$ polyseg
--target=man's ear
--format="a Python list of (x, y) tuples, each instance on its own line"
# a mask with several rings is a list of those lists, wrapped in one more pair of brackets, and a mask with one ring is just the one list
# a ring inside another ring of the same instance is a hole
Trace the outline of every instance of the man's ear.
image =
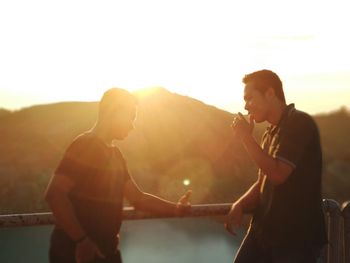
[(265, 97), (268, 99), (272, 99), (270, 98), (276, 97), (275, 91), (272, 87), (268, 87), (266, 91), (265, 92)]

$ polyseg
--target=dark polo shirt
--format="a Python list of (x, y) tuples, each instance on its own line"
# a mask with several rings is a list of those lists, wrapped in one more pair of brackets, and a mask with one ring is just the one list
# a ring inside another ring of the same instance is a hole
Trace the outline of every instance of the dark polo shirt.
[(259, 176), (264, 178), (261, 188), (261, 197), (260, 204), (254, 214), (252, 222), (252, 230), (257, 232), (262, 241), (266, 245), (283, 247), (287, 246), (303, 247), (307, 245), (321, 245), (326, 242), (326, 238), (324, 218), (322, 209), (321, 186), (322, 164), (322, 154), (318, 129), (313, 119), (309, 115), (294, 108), (294, 103), (287, 106), (282, 116), (278, 125), (269, 127), (263, 136), (262, 141), (262, 146), (263, 150), (273, 157), (282, 161), (288, 164), (294, 168), (287, 180), (282, 184), (276, 186), (272, 185), (263, 172), (259, 169)]
[[(124, 183), (130, 179), (124, 158), (117, 147), (109, 147), (103, 143), (100, 139), (90, 133), (84, 133), (76, 138), (68, 148), (62, 160), (56, 170), (56, 174), (67, 176), (76, 184), (69, 195), (71, 201), (76, 215), (82, 227), (87, 234), (100, 248), (105, 254), (109, 254), (113, 253), (117, 246), (118, 240), (118, 234), (120, 229), (122, 217)], [(63, 238), (61, 242), (65, 242)]]

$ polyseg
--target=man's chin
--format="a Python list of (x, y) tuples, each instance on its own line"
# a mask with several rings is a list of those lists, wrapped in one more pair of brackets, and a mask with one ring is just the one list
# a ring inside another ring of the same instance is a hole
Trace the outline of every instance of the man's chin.
[(266, 120), (262, 120), (264, 119), (258, 117), (254, 115), (252, 117), (255, 123), (261, 123), (265, 121)]

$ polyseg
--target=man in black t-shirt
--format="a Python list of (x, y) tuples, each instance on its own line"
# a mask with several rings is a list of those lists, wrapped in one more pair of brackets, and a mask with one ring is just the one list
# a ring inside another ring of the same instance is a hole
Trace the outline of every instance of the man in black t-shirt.
[[(310, 263), (317, 262), (321, 249), (326, 242), (325, 223), (322, 209), (321, 186), (322, 164), (322, 154), (318, 129), (314, 121), (309, 115), (294, 108), (294, 104), (286, 105), (281, 79), (273, 72), (268, 70), (262, 70), (246, 75), (243, 80), (245, 87), (244, 92), (245, 108), (250, 116), (249, 124), (240, 113), (233, 122), (232, 128), (236, 136), (241, 140), (250, 156), (257, 165), (259, 169), (258, 179), (244, 195), (233, 204), (227, 217), (226, 228), (233, 234), (232, 224), (240, 225), (243, 213), (252, 213), (253, 217), (247, 234), (235, 258), (235, 263), (252, 262), (279, 262)], [(252, 135), (254, 121), (259, 123), (267, 120), (270, 125), (263, 136), (261, 146), (257, 144)]]
[(114, 88), (105, 92), (99, 104), (99, 113), (97, 122), (92, 129), (78, 136), (70, 145), (66, 151), (51, 180), (46, 192), (46, 199), (51, 208), (56, 222), (51, 238), (49, 255), (51, 263), (55, 262), (59, 263), (90, 262), (121, 263), (121, 258), (118, 246), (118, 236), (122, 219), (123, 197), (127, 198), (132, 205), (139, 209), (150, 211), (162, 215), (181, 215), (190, 208), (189, 200), (191, 192), (189, 191), (175, 203), (170, 202), (150, 194), (142, 192), (137, 186), (129, 174), (125, 160), (117, 147), (112, 144), (112, 140), (123, 140), (133, 128), (136, 115), (137, 102), (135, 97), (123, 89)]

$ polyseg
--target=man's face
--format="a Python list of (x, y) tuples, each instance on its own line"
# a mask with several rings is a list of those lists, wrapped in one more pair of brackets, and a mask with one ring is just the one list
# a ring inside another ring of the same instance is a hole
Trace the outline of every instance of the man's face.
[(248, 82), (245, 87), (244, 92), (245, 109), (246, 109), (251, 116), (253, 116), (254, 121), (258, 123), (262, 122), (267, 120), (269, 106), (269, 102), (266, 97), (265, 94), (267, 93), (263, 93), (257, 89), (256, 88), (257, 83), (252, 82)]
[(109, 122), (110, 128), (110, 135), (112, 139), (121, 140), (125, 139), (128, 135), (131, 130), (134, 129), (134, 124), (136, 117), (136, 106), (131, 106), (124, 108), (117, 111), (113, 113), (111, 113), (110, 124)]

